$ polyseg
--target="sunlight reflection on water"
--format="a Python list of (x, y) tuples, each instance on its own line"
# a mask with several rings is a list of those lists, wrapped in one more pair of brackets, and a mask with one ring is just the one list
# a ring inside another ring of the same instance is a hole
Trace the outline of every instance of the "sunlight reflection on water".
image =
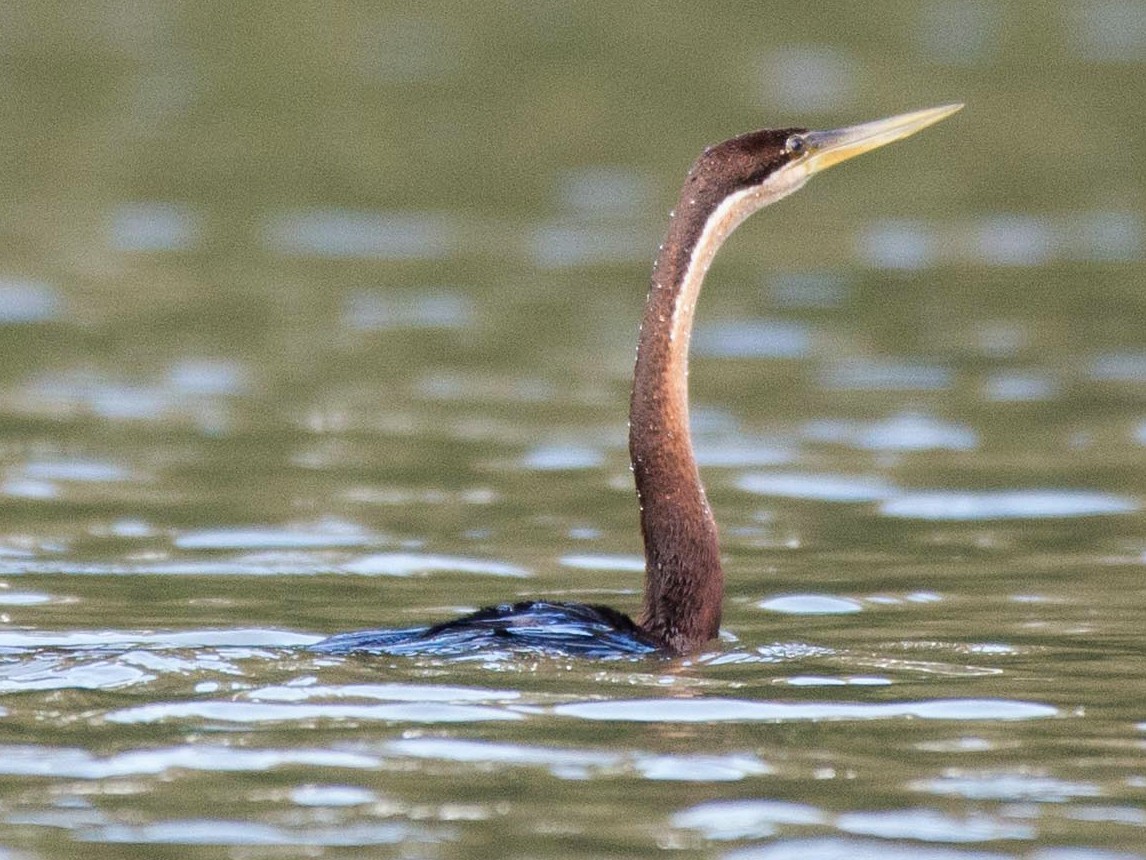
[(304, 257), (381, 259), (396, 260), (441, 258), (450, 253), (456, 245), (456, 233), (452, 218), (440, 213), (408, 212), (369, 212), (333, 209), (311, 209), (280, 213), (269, 218), (264, 225), (264, 242), (271, 250), (287, 255)]
[(110, 233), (110, 243), (116, 250), (130, 252), (184, 251), (194, 249), (199, 243), (202, 230), (200, 216), (191, 208), (182, 204), (150, 202), (120, 204), (112, 214)]
[(724, 721), (771, 722), (837, 720), (876, 720), (909, 717), (938, 720), (976, 720), (999, 721), (1043, 719), (1058, 715), (1058, 709), (1044, 704), (1004, 700), (939, 700), (916, 702), (865, 703), (795, 702), (767, 702), (709, 698), (704, 700), (660, 700), (652, 708), (648, 700), (589, 702), (555, 706), (554, 713), (583, 719), (628, 722), (697, 722)]
[(17, 325), (49, 322), (58, 319), (63, 314), (64, 302), (63, 297), (57, 289), (45, 283), (0, 277), (0, 325)]
[(1139, 510), (1139, 504), (1132, 499), (1099, 492), (1045, 489), (971, 492), (965, 491), (939, 490), (907, 493), (884, 501), (879, 508), (884, 516), (930, 520), (993, 520), (1079, 517), (1129, 513)]

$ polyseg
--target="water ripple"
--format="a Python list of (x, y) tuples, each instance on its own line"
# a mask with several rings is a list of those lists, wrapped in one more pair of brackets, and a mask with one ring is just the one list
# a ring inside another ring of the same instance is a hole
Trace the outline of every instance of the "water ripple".
[(101, 827), (81, 830), (74, 835), (81, 842), (168, 845), (257, 846), (346, 846), (389, 845), (412, 841), (438, 842), (442, 836), (414, 830), (409, 824), (394, 822), (347, 824), (330, 827), (316, 826), (312, 823), (295, 828), (235, 820), (205, 819), (201, 820), (174, 820), (142, 825), (111, 824)]
[(509, 563), (463, 557), (405, 552), (393, 552), (370, 555), (344, 565), (341, 569), (348, 573), (372, 576), (380, 575), (401, 577), (439, 572), (450, 572), (520, 578), (530, 576), (529, 571)]
[(841, 814), (835, 824), (840, 830), (860, 835), (875, 836), (886, 839), (913, 839), (928, 842), (941, 842), (958, 843), (991, 841), (1005, 839), (1022, 840), (1035, 838), (1035, 829), (1029, 825), (1003, 821), (981, 813), (958, 817), (948, 815), (933, 809), (905, 809), (901, 810), (858, 811)]
[(843, 837), (813, 837), (804, 839), (787, 839), (761, 846), (750, 847), (725, 854), (723, 860), (1014, 860), (1013, 855), (994, 852), (977, 851), (913, 844), (894, 844), (883, 840), (855, 839)]
[(756, 605), (760, 608), (779, 613), (799, 615), (832, 615), (857, 613), (863, 610), (862, 604), (856, 600), (828, 595), (807, 594), (805, 595), (786, 595), (761, 601)]
[(583, 719), (628, 722), (779, 722), (894, 719), (908, 717), (932, 720), (975, 721), (1012, 721), (1049, 718), (1058, 715), (1058, 709), (1046, 704), (1000, 699), (952, 699), (915, 702), (859, 703), (836, 703), (764, 702), (713, 698), (686, 700), (622, 700), (576, 703), (554, 706), (553, 713)]
[(0, 325), (8, 325), (52, 322), (61, 316), (64, 305), (63, 297), (57, 289), (45, 283), (4, 278), (0, 278)]
[(93, 780), (128, 776), (161, 775), (173, 770), (188, 770), (218, 772), (261, 772), (284, 766), (303, 766), (329, 768), (373, 769), (381, 764), (378, 757), (361, 753), (309, 748), (287, 749), (250, 749), (218, 745), (195, 745), (128, 751), (100, 758), (84, 749), (33, 745), (0, 745), (0, 774), (27, 776), (62, 777)]
[(940, 490), (904, 494), (880, 504), (880, 513), (890, 517), (939, 521), (967, 521), (1080, 517), (1132, 513), (1141, 507), (1135, 500), (1100, 492), (1075, 490), (1034, 489), (1026, 490), (972, 492), (968, 491)]
[(264, 228), (264, 243), (272, 250), (290, 256), (338, 259), (373, 259), (396, 260), (438, 259), (449, 254), (457, 243), (452, 219), (440, 213), (416, 212), (373, 212), (336, 209), (310, 209), (282, 213), (269, 218)]
[(896, 495), (899, 491), (892, 483), (879, 476), (859, 476), (827, 474), (773, 473), (751, 473), (740, 476), (735, 482), (737, 487), (748, 492), (760, 495), (812, 500), (854, 503), (878, 501)]
[(349, 547), (366, 545), (381, 539), (350, 523), (332, 521), (318, 524), (284, 528), (265, 526), (257, 526), (238, 528), (217, 528), (184, 533), (175, 537), (174, 544), (177, 548), (189, 550), (278, 549), (288, 548)]
[(937, 778), (913, 781), (909, 787), (914, 790), (942, 796), (953, 796), (974, 800), (1061, 802), (1072, 798), (1101, 796), (1102, 790), (1094, 783), (1064, 780), (1053, 777), (1035, 774), (1011, 772), (986, 772), (976, 773), (954, 772)]
[(808, 423), (802, 432), (809, 440), (846, 445), (866, 450), (889, 451), (972, 450), (978, 446), (978, 437), (974, 430), (962, 424), (943, 422), (931, 416), (913, 413), (904, 413), (881, 421), (867, 422), (825, 419)]
[(184, 204), (151, 201), (120, 204), (112, 214), (109, 242), (113, 249), (120, 251), (146, 253), (168, 251), (185, 251), (195, 249), (200, 244), (201, 217), (194, 209)]
[(365, 331), (382, 331), (405, 328), (423, 329), (438, 328), (463, 328), (473, 323), (475, 313), (472, 301), (466, 294), (438, 290), (407, 296), (394, 296), (373, 292), (356, 292), (347, 297), (343, 311), (343, 322), (349, 328)]
[(806, 324), (794, 321), (763, 320), (731, 320), (701, 323), (692, 336), (692, 350), (694, 355), (716, 358), (787, 359), (799, 358), (809, 355), (812, 345), (812, 329)]
[(624, 753), (542, 747), (514, 744), (439, 738), (421, 738), (395, 741), (386, 745), (386, 750), (410, 757), (456, 762), (546, 767), (557, 778), (582, 780), (600, 772), (619, 772), (634, 771), (649, 780), (700, 782), (732, 781), (773, 772), (769, 765), (750, 754), (709, 755), (656, 755), (642, 752)]
[(810, 805), (784, 801), (762, 800), (735, 800), (703, 803), (674, 814), (671, 820), (672, 826), (699, 831), (708, 840), (734, 840), (766, 837), (775, 834), (777, 824), (796, 825), (820, 825), (826, 823), (828, 817), (822, 810)]
[(245, 697), (254, 701), (287, 702), (300, 702), (314, 699), (347, 698), (359, 698), (371, 700), (417, 702), (502, 702), (520, 699), (519, 691), (471, 688), (445, 685), (392, 684), (329, 686), (288, 686), (266, 687), (246, 693)]
[(249, 724), (292, 722), (307, 722), (323, 720), (378, 721), (421, 724), (517, 721), (524, 719), (522, 714), (498, 708), (421, 702), (408, 704), (267, 704), (255, 702), (221, 701), (189, 701), (185, 702), (161, 702), (110, 712), (104, 718), (112, 724), (152, 724), (173, 720), (200, 719), (210, 721)]

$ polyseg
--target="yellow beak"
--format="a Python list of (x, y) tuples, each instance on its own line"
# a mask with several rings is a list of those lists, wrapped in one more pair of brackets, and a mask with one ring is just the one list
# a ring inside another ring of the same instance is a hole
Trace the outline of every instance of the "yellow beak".
[(864, 153), (911, 135), (959, 111), (964, 105), (959, 103), (917, 111), (836, 130), (807, 132), (801, 136), (807, 148), (806, 164), (808, 176)]

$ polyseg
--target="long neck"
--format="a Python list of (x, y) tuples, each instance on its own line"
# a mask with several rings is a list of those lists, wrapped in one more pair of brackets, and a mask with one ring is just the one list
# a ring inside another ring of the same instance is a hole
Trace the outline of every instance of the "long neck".
[(644, 602), (638, 625), (664, 648), (675, 653), (689, 653), (718, 635), (724, 585), (716, 525), (700, 480), (690, 436), (688, 397), (688, 353), (696, 303), (708, 268), (724, 240), (750, 214), (801, 187), (807, 175), (800, 170), (771, 169), (758, 181), (739, 187), (729, 179), (728, 165), (738, 157), (736, 145), (771, 135), (779, 140), (789, 131), (754, 133), (705, 151), (690, 170), (655, 265), (640, 332), (630, 409), (629, 448), (639, 502), (646, 561)]
[(689, 345), (695, 308), (705, 274), (721, 242), (755, 206), (745, 207), (740, 193), (717, 199), (706, 193), (694, 198), (687, 183), (653, 271), (639, 338), (631, 402), (629, 433), (630, 456), (638, 495), (646, 561), (643, 611), (637, 623), (663, 647), (677, 653), (688, 653), (716, 636), (720, 625), (723, 583), (716, 526), (699, 476), (690, 435), (687, 379)]

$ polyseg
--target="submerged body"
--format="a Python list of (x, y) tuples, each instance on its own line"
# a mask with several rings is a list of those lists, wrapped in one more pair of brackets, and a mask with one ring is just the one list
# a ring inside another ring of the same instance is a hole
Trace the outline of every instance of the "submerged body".
[(716, 526), (699, 475), (690, 438), (687, 382), (689, 343), (697, 299), (706, 273), (718, 249), (735, 228), (752, 213), (800, 188), (812, 175), (835, 164), (911, 134), (956, 112), (961, 106), (953, 104), (825, 133), (800, 129), (762, 130), (741, 135), (705, 150), (690, 169), (655, 264), (639, 337), (630, 409), (629, 449), (639, 503), (646, 562), (642, 611), (636, 622), (609, 607), (541, 601), (498, 605), (433, 627), (340, 634), (313, 647), (334, 654), (358, 651), (400, 654), (460, 655), (477, 649), (516, 650), (595, 657), (630, 657), (656, 652), (674, 655), (689, 654), (718, 635), (724, 584)]
[(313, 646), (312, 650), (330, 653), (375, 652), (395, 655), (459, 657), (469, 654), (506, 651), (603, 659), (646, 656), (661, 650), (627, 615), (602, 605), (539, 601), (527, 601), (488, 607), (463, 617), (427, 627), (354, 632), (335, 635)]

